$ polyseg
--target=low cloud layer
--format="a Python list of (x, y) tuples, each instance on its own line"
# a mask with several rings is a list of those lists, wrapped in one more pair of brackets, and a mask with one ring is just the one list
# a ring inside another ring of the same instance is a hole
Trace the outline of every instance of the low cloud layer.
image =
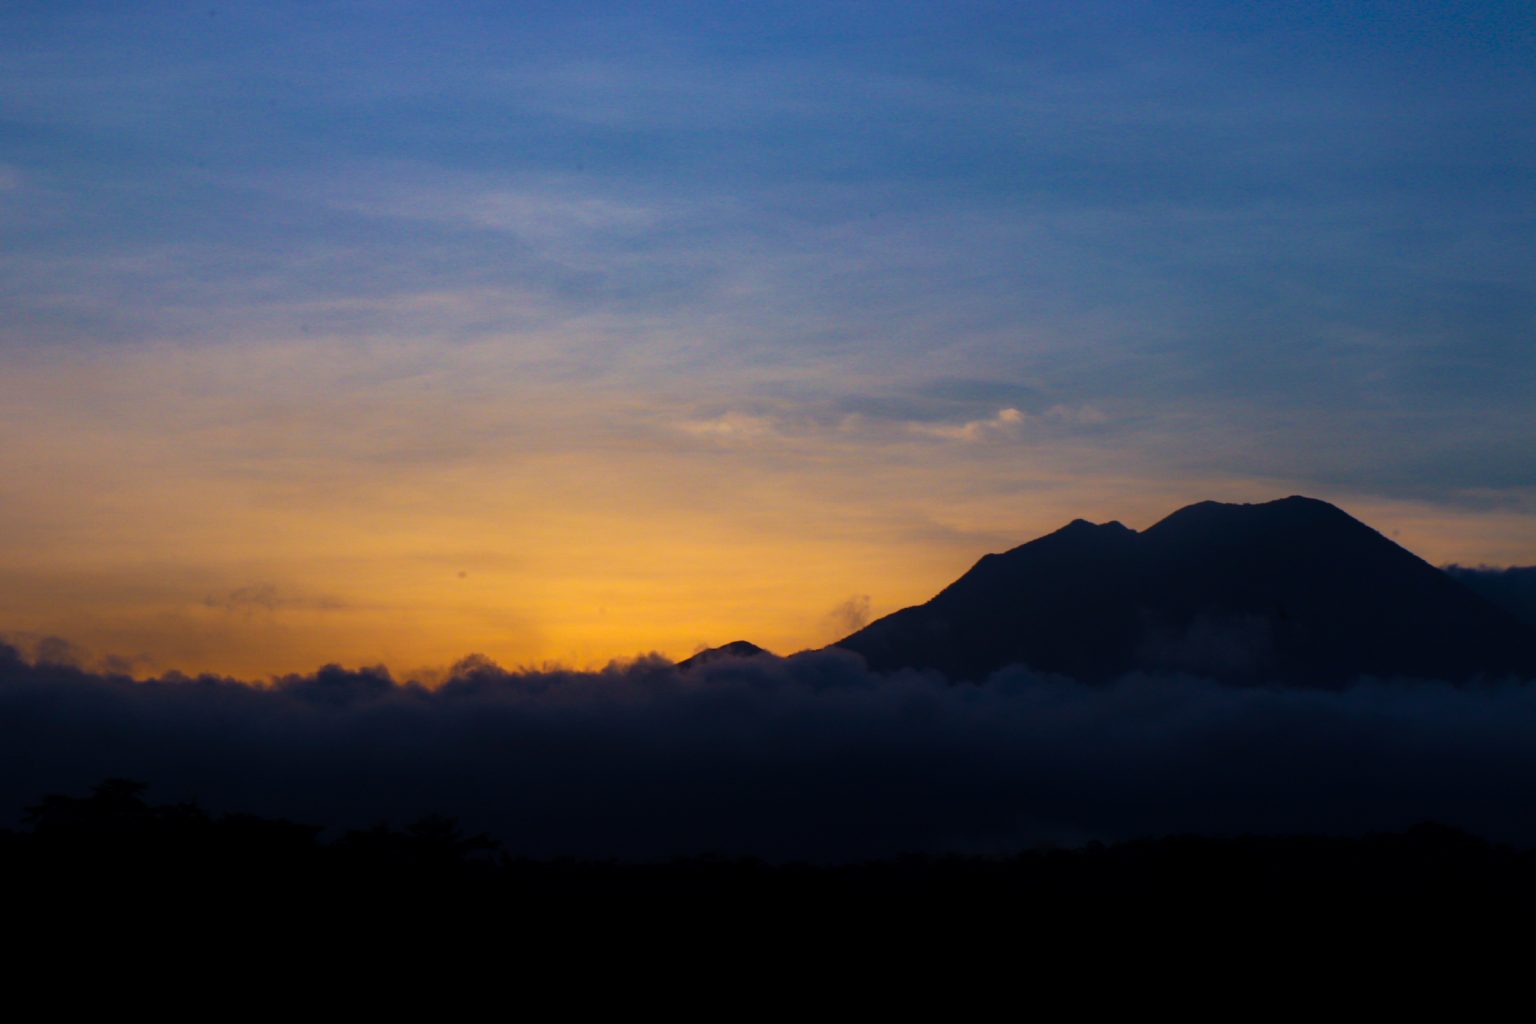
[(1315, 831), (1350, 834), (1437, 819), (1500, 840), (1536, 844), (1536, 690), (1524, 685), (1461, 689), (1434, 683), (1367, 681), (1338, 692), (1230, 688), (1187, 677), (1132, 677), (1102, 688), (1010, 670), (981, 686), (952, 686), (934, 675), (868, 673), (856, 657), (837, 652), (711, 661), (685, 673), (659, 658), (599, 672), (508, 672), (479, 657), (461, 662), (438, 689), (394, 682), (382, 671), (324, 670), (258, 687), (228, 680), (171, 676), (142, 684), (48, 663), (32, 664), (0, 646), (0, 808), (9, 817), (47, 791), (80, 792), (109, 775), (147, 780), (155, 800), (197, 799), (214, 811), (237, 810), (342, 826), (449, 813), (524, 854), (647, 857), (710, 852), (835, 860), (920, 851), (1004, 852), (1032, 844), (1168, 834)]

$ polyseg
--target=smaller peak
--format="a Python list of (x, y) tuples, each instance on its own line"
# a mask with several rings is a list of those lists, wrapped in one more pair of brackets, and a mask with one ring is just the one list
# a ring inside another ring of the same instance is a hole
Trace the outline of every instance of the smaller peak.
[(686, 669), (707, 662), (726, 657), (742, 658), (763, 655), (772, 655), (769, 651), (746, 640), (736, 640), (719, 646), (702, 650), (676, 664), (679, 669)]
[(1069, 531), (1083, 533), (1091, 531), (1116, 533), (1123, 532), (1135, 532), (1118, 521), (1111, 521), (1101, 524), (1097, 524), (1082, 518), (1077, 518), (1058, 530), (1057, 533), (1065, 533)]
[(714, 652), (738, 656), (749, 656), (768, 653), (764, 648), (745, 640), (735, 640), (713, 649)]
[(1078, 518), (1039, 539), (1043, 540), (1053, 539), (1062, 540), (1086, 540), (1095, 534), (1099, 529), (1097, 525), (1085, 519)]
[(1075, 549), (1082, 548), (1095, 549), (1108, 544), (1117, 546), (1127, 538), (1135, 536), (1137, 532), (1116, 521), (1098, 524), (1079, 517), (1053, 532), (1026, 544), (1022, 548), (1030, 548), (1034, 545), (1043, 543), (1048, 547), (1066, 546)]

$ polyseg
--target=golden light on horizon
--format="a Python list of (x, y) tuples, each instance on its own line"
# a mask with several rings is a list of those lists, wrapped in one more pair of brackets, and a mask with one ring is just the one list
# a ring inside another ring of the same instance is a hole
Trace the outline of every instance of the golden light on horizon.
[[(867, 596), (874, 617), (929, 598), (985, 553), (1013, 547), (1079, 516), (1143, 527), (1190, 500), (1267, 500), (1295, 489), (1285, 481), (1195, 478), (1160, 480), (1124, 475), (1127, 460), (1088, 442), (1052, 435), (1050, 419), (1015, 413), (943, 430), (851, 421), (794, 422), (783, 416), (705, 417), (668, 396), (590, 387), (579, 404), (547, 399), (497, 368), (494, 350), (466, 350), (459, 365), (435, 364), (433, 375), (466, 382), (437, 394), (412, 375), (421, 355), (409, 347), (377, 350), (366, 389), (345, 393), (338, 378), (357, 371), (316, 344), (95, 354), (90, 361), (33, 359), (0, 382), (13, 443), (0, 452), (5, 530), (0, 536), (0, 614), (13, 637), (61, 636), (96, 656), (117, 655), (141, 674), (172, 669), (253, 677), (310, 670), (322, 663), (386, 664), (399, 674), (442, 667), (472, 652), (512, 665), (554, 662), (585, 668), (654, 651), (676, 658), (740, 637), (784, 653), (829, 643), (853, 628), (847, 613)], [(1527, 516), (1323, 494), (1432, 562), (1514, 562), (1532, 555)], [(480, 389), (484, 404), (464, 406), (464, 389)]]

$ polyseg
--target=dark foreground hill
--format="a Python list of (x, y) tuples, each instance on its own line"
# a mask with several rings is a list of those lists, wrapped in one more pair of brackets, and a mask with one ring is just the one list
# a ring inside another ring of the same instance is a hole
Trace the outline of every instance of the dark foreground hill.
[(828, 866), (700, 856), (645, 863), (508, 857), (484, 836), (465, 836), (452, 819), (432, 817), (398, 830), (383, 824), (322, 839), (330, 829), (244, 814), (215, 816), (192, 804), (151, 805), (137, 783), (110, 779), (85, 797), (50, 795), (31, 807), (23, 830), (0, 830), (0, 870), (18, 883), (7, 904), (13, 926), (53, 923), (74, 934), (116, 923), (141, 939), (178, 931), (177, 939), (272, 928), (317, 933), (332, 941), (361, 932), (400, 934), (412, 941), (484, 941), (492, 931), (540, 942), (554, 935), (601, 950), (637, 928), (652, 942), (675, 931), (718, 938), (756, 936), (788, 942), (812, 920), (838, 934), (932, 936), (1008, 923), (1010, 943), (1063, 926), (1152, 925), (1165, 939), (1175, 924), (1266, 931), (1293, 920), (1314, 928), (1318, 919), (1423, 925), (1426, 916), (1475, 919), (1526, 914), (1536, 905), (1536, 851), (1497, 844), (1434, 823), (1365, 836), (1169, 837), (1070, 848), (1040, 847), (990, 857), (910, 856)]
[(834, 645), (860, 654), (876, 670), (935, 669), (956, 679), (978, 680), (1010, 664), (1097, 682), (1135, 671), (1184, 671), (1231, 681), (1334, 685), (1365, 675), (1446, 679), (1536, 677), (1536, 630), (1341, 510), (1317, 499), (1292, 497), (1254, 506), (1204, 502), (1181, 509), (1141, 533), (1114, 522), (1098, 525), (1082, 520), (1003, 554), (984, 556), (969, 572), (928, 602), (878, 620)]

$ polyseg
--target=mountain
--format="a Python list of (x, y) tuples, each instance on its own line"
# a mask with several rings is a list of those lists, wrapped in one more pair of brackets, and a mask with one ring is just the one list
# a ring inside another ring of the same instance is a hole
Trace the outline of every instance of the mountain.
[(1467, 567), (1453, 564), (1444, 567), (1444, 571), (1488, 600), (1531, 626), (1536, 626), (1536, 566), (1499, 568), (1481, 567)]
[(768, 655), (772, 653), (746, 640), (736, 640), (717, 647), (705, 649), (677, 663), (678, 669), (685, 670), (700, 664), (728, 657), (741, 658)]
[(862, 655), (874, 670), (936, 669), (955, 679), (979, 680), (1008, 664), (1100, 682), (1131, 671), (1184, 671), (1228, 680), (1334, 686), (1364, 675), (1464, 680), (1476, 677), (1536, 676), (1536, 630), (1331, 504), (1295, 496), (1258, 505), (1203, 502), (1185, 507), (1140, 533), (1115, 522), (1099, 525), (1082, 520), (1005, 553), (985, 556), (967, 573), (925, 604), (884, 617), (833, 645)]

